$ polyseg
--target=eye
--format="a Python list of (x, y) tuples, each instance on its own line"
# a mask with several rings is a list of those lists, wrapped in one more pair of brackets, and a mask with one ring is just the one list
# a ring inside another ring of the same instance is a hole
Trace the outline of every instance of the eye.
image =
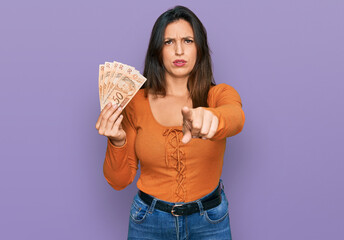
[(188, 43), (193, 43), (193, 40), (189, 39), (185, 39), (185, 43), (190, 44)]
[(168, 45), (172, 44), (172, 40), (167, 40), (163, 43), (166, 45)]

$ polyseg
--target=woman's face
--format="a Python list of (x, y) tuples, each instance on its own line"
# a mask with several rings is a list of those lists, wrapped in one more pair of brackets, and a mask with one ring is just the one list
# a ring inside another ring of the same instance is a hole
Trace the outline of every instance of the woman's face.
[(196, 61), (197, 55), (197, 49), (194, 40), (194, 35), (193, 30), (191, 26), (187, 21), (181, 19), (167, 25), (165, 30), (163, 51), (162, 49), (163, 63), (166, 70), (166, 75), (175, 78), (183, 78), (188, 77), (194, 66)]

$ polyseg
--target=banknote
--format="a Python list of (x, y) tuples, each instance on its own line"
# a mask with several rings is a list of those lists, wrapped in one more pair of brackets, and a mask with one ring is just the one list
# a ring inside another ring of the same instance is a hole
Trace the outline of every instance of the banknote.
[[(107, 101), (106, 101), (108, 97), (111, 93), (113, 91), (114, 85), (119, 78), (130, 66), (128, 65), (117, 62), (115, 62), (117, 63), (112, 65), (116, 65), (116, 68), (113, 68), (114, 71), (110, 72), (110, 76), (105, 81), (105, 87), (103, 99), (101, 104), (103, 108), (107, 103)], [(111, 69), (111, 64), (110, 67)]]
[(110, 76), (112, 65), (111, 67), (112, 63), (113, 62), (105, 62), (104, 66), (103, 83), (103, 87), (102, 85), (103, 91), (103, 102), (105, 97), (107, 86), (108, 88), (108, 79)]
[(140, 74), (140, 72), (133, 67), (119, 62), (113, 61), (115, 62), (104, 62), (106, 63), (99, 66), (99, 85), (100, 103), (101, 111), (109, 102), (113, 104), (115, 103), (123, 108), (127, 107), (126, 106), (145, 82), (146, 78)]
[(104, 98), (103, 95), (103, 80), (104, 68), (104, 64), (100, 64), (99, 67), (99, 78), (98, 82), (99, 86), (99, 97), (100, 103), (102, 103)]
[(105, 102), (110, 94), (111, 94), (114, 88), (115, 84), (122, 75), (124, 72), (129, 71), (127, 70), (131, 67), (128, 65), (119, 63), (117, 66), (119, 66), (118, 67), (114, 73), (108, 85), (106, 92), (106, 94), (103, 99), (103, 103), (105, 103)]
[(146, 79), (142, 76), (141, 77), (137, 71), (131, 71), (131, 69), (127, 69), (127, 71), (123, 72), (116, 80), (110, 94), (107, 97), (104, 103), (104, 107), (108, 102), (115, 103), (123, 108), (127, 105), (132, 98), (142, 86)]
[[(113, 79), (114, 79), (117, 68), (120, 63), (119, 63), (115, 61), (111, 64), (111, 70), (110, 75), (108, 79), (107, 88), (106, 87), (105, 91), (107, 94), (112, 86)], [(103, 100), (104, 102), (104, 99), (108, 96), (104, 96)]]

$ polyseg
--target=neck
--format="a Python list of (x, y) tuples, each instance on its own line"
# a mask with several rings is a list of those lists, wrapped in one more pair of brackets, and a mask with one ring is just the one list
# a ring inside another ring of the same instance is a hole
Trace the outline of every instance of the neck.
[(187, 88), (188, 78), (188, 77), (179, 78), (175, 78), (171, 76), (166, 74), (165, 78), (166, 82), (166, 95), (179, 96), (189, 96), (189, 92)]

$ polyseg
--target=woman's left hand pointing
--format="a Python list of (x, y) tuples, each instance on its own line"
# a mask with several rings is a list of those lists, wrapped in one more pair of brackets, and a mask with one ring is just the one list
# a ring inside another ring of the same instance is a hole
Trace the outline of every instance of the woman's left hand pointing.
[(183, 133), (184, 135), (181, 141), (185, 144), (189, 142), (193, 138), (197, 138), (208, 139), (212, 138), (215, 134), (218, 127), (218, 119), (212, 112), (201, 107), (195, 108), (189, 108), (185, 106), (181, 110), (183, 117)]

